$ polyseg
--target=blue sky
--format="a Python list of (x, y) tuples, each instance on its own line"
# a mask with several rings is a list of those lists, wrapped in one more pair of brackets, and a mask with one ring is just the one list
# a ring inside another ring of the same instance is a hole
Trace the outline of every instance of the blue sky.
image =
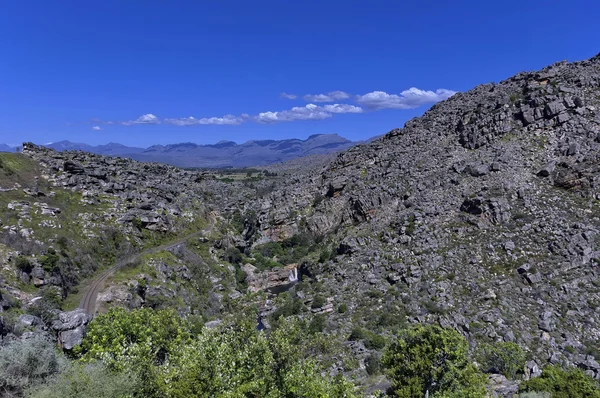
[(450, 95), (452, 91), (465, 91), (481, 83), (496, 82), (523, 70), (535, 70), (558, 60), (583, 60), (600, 52), (600, 2), (593, 0), (483, 1), (315, 0), (223, 0), (217, 1), (99, 0), (20, 0), (3, 2), (0, 19), (0, 142), (15, 144), (25, 141), (43, 143), (65, 139), (92, 144), (113, 142), (141, 146), (182, 142), (213, 143), (222, 140), (304, 138), (316, 133), (336, 133), (356, 141), (384, 133), (423, 113), (432, 103)]

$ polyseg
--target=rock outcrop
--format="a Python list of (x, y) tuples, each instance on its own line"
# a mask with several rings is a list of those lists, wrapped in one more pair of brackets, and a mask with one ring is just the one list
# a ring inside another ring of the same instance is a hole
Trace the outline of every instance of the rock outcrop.
[(58, 319), (52, 323), (52, 328), (57, 332), (59, 345), (65, 350), (70, 350), (77, 345), (81, 344), (84, 336), (87, 324), (91, 321), (92, 316), (81, 309), (79, 309), (72, 311), (59, 313)]

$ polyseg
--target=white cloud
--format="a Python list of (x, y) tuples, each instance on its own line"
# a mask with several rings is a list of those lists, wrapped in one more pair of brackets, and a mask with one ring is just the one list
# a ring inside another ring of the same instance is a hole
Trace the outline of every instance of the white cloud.
[(401, 92), (400, 95), (391, 94), (381, 91), (374, 91), (361, 96), (357, 96), (356, 102), (369, 109), (375, 110), (382, 109), (413, 109), (425, 104), (434, 103), (447, 99), (457, 92), (445, 89), (439, 89), (434, 92), (422, 90), (414, 87)]
[(363, 109), (360, 107), (348, 104), (333, 104), (331, 105), (326, 105), (322, 108), (326, 111), (332, 113), (362, 113)]
[(320, 120), (330, 118), (333, 114), (314, 104), (308, 104), (303, 107), (294, 107), (289, 110), (274, 112), (271, 111), (259, 113), (255, 118), (256, 121), (260, 123), (271, 123), (284, 121), (307, 120)]
[[(118, 124), (128, 126), (138, 124), (157, 124), (164, 123), (177, 126), (208, 125), (237, 125), (250, 121), (261, 123), (271, 123), (301, 120), (320, 120), (330, 118), (335, 114), (358, 113), (383, 109), (413, 109), (422, 105), (435, 103), (448, 98), (455, 94), (455, 90), (439, 89), (435, 91), (427, 91), (413, 87), (398, 94), (389, 94), (383, 91), (374, 91), (363, 95), (359, 95), (351, 98), (348, 93), (341, 91), (333, 91), (326, 94), (306, 95), (303, 98), (311, 102), (306, 105), (281, 111), (268, 111), (262, 112), (255, 116), (244, 114), (237, 116), (229, 114), (219, 117), (197, 118), (193, 117), (160, 119), (152, 113), (145, 114), (134, 120), (124, 121), (103, 121), (94, 118), (90, 122), (94, 131), (102, 130), (100, 124)], [(297, 99), (296, 95), (283, 92), (280, 97), (288, 99)], [(322, 105), (316, 105), (312, 102), (336, 102), (332, 104)], [(337, 102), (343, 100), (350, 100), (358, 105)]]
[(347, 99), (351, 96), (349, 94), (342, 91), (333, 91), (326, 94), (318, 94), (314, 95), (308, 94), (303, 97), (305, 101), (310, 102), (334, 102), (334, 101)]
[(222, 117), (216, 117), (204, 118), (198, 119), (193, 117), (183, 118), (171, 118), (163, 120), (166, 123), (171, 124), (179, 126), (202, 125), (238, 125), (244, 122), (248, 115), (243, 115), (239, 117), (229, 114)]
[(127, 126), (131, 125), (138, 124), (160, 124), (160, 120), (154, 115), (149, 113), (141, 116), (138, 119), (134, 120), (126, 121), (119, 123)]

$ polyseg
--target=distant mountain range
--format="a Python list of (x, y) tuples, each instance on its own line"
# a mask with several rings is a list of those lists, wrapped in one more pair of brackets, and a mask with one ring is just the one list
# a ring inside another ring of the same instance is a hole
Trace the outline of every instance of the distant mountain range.
[[(341, 151), (358, 144), (336, 134), (317, 134), (309, 137), (305, 140), (297, 139), (273, 140), (256, 140), (238, 144), (232, 141), (221, 141), (215, 144), (205, 145), (200, 145), (192, 143), (182, 143), (167, 145), (154, 145), (147, 148), (131, 147), (116, 143), (95, 146), (67, 141), (56, 142), (45, 146), (59, 151), (74, 150), (79, 150), (103, 155), (127, 157), (142, 161), (149, 161), (166, 163), (182, 167), (206, 167), (213, 168), (259, 166), (282, 162), (309, 155), (324, 154)], [(6, 145), (0, 145), (0, 151), (15, 150)]]
[(6, 144), (0, 144), (0, 152), (15, 152), (16, 150), (17, 149)]

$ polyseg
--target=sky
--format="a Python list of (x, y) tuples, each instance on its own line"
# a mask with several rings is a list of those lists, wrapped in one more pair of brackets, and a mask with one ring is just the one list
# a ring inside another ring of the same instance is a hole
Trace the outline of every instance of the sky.
[(180, 142), (215, 143), (222, 140), (243, 141), (265, 139), (306, 138), (313, 134), (336, 133), (354, 141), (386, 133), (427, 110), (434, 103), (483, 83), (497, 82), (523, 70), (536, 70), (559, 60), (583, 60), (600, 53), (600, 3), (596, 0), (504, 0), (500, 1), (356, 0), (222, 0), (216, 1), (184, 0), (3, 0), (0, 13), (0, 143), (17, 144), (26, 141), (45, 143), (67, 140), (95, 145), (113, 142), (142, 147)]

